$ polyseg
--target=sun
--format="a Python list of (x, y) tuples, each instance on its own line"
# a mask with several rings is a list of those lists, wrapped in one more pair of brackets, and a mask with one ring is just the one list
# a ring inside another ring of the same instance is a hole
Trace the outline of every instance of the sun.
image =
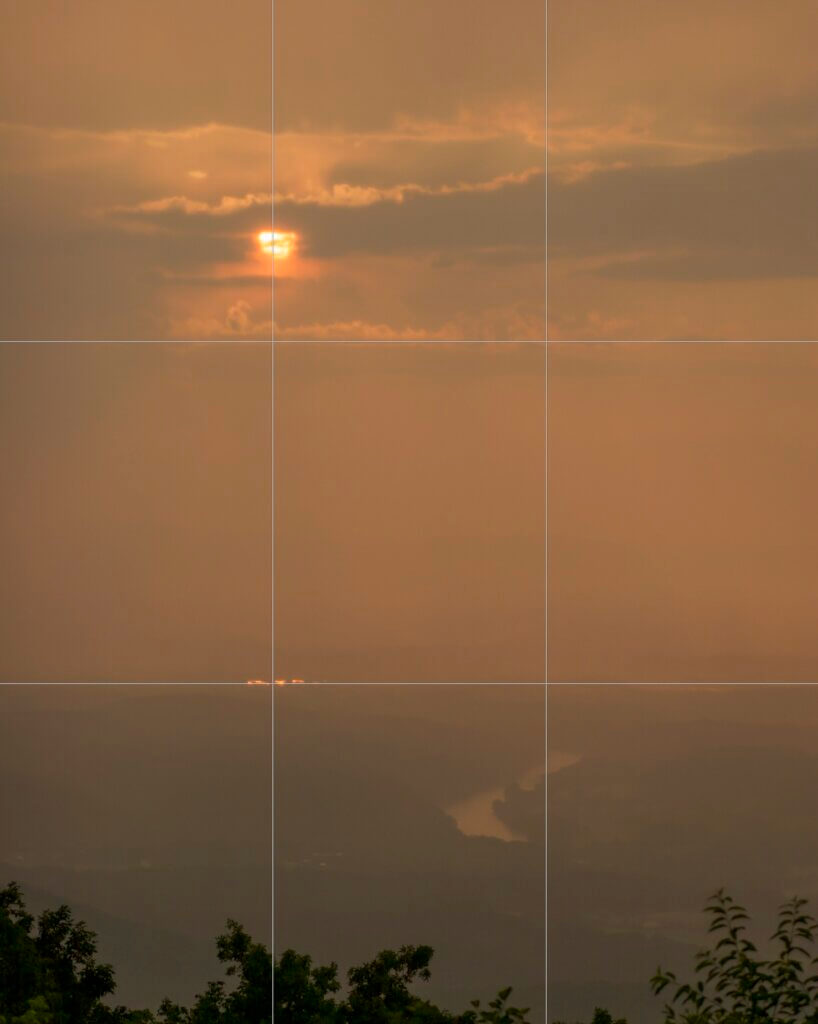
[(291, 256), (295, 248), (297, 236), (295, 232), (266, 230), (258, 233), (257, 238), (261, 250), (266, 254), (271, 255), (276, 259), (285, 259)]

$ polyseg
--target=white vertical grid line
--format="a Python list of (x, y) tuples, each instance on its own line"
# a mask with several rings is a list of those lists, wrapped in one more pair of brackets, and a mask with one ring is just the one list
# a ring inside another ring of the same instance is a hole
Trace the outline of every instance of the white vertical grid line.
[[(275, 926), (275, 684), (275, 640), (274, 636), (275, 596), (275, 389), (275, 337), (274, 333), (275, 287), (274, 258), (271, 256), (270, 267), (270, 396), (271, 400), (270, 415), (271, 462), (270, 495), (270, 595), (271, 599), (270, 612), (270, 723), (271, 753), (270, 776), (271, 811), (270, 824), (271, 881), (270, 890), (271, 955), (275, 966), (276, 945)], [(271, 231), (275, 231), (275, 8), (275, 0), (271, 2), (270, 44), (270, 154)], [(272, 1016), (274, 1002), (275, 974), (273, 969), (271, 976), (270, 1011)]]
[(545, 191), (543, 235), (544, 245), (544, 341), (545, 357), (544, 380), (544, 449), (545, 461), (544, 484), (544, 646), (544, 749), (545, 753), (544, 816), (545, 821), (543, 855), (544, 889), (543, 916), (544, 940), (543, 984), (544, 988), (544, 1024), (548, 1024), (548, 972), (549, 950), (548, 911), (548, 698), (548, 557), (549, 550), (548, 531), (548, 502), (549, 498), (548, 477), (549, 464), (548, 453), (548, 366), (549, 362), (548, 273), (548, 0), (544, 0), (544, 35), (543, 44), (544, 66), (544, 187)]

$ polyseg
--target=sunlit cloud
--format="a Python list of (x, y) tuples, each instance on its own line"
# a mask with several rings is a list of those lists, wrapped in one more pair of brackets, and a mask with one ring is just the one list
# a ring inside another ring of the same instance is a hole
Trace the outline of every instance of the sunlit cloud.
[[(169, 131), (130, 130), (101, 132), (0, 124), (0, 150), (5, 155), (7, 203), (2, 212), (3, 232), (17, 256), (5, 295), (3, 333), (7, 337), (239, 337), (270, 333), (270, 290), (269, 255), (259, 250), (257, 230), (272, 219), (272, 198), (270, 194), (271, 133), (214, 123)], [(67, 250), (73, 254), (70, 264), (58, 255)], [(70, 307), (72, 320), (66, 324), (64, 310)], [(51, 246), (40, 243), (45, 236), (53, 239)], [(38, 291), (49, 301), (34, 301)]]
[(183, 195), (176, 195), (142, 201), (136, 204), (113, 207), (110, 212), (132, 214), (158, 214), (175, 211), (192, 216), (202, 215), (216, 217), (227, 217), (252, 208), (269, 206), (272, 197), (268, 194), (248, 193), (243, 196), (224, 195), (216, 202), (209, 202), (201, 200), (195, 200)]
[(288, 194), (281, 193), (275, 196), (276, 203), (313, 204), (324, 206), (356, 207), (367, 206), (382, 202), (402, 203), (414, 196), (445, 196), (466, 193), (481, 193), (497, 191), (509, 185), (524, 184), (533, 179), (541, 178), (543, 173), (542, 166), (532, 166), (518, 173), (510, 173), (499, 175), (487, 180), (430, 186), (413, 183), (403, 183), (385, 188), (372, 186), (364, 187), (341, 183), (309, 192)]
[[(614, 6), (578, 3), (555, 4), (549, 22), (550, 49), (548, 111), (549, 197), (549, 331), (552, 338), (634, 339), (816, 337), (814, 279), (818, 265), (809, 236), (810, 183), (814, 180), (818, 135), (814, 113), (818, 99), (818, 74), (808, 41), (815, 14), (813, 4), (794, 0), (784, 16), (770, 16), (769, 5), (757, 0), (731, 5), (695, 4), (677, 8), (672, 31), (663, 5), (625, 0)], [(723, 39), (736, 43), (724, 59)], [(787, 67), (786, 86), (781, 81), (781, 66)]]
[[(532, 333), (544, 336), (545, 61), (542, 46), (543, 6), (535, 0), (499, 6), (460, 0), (446, 5), (380, 5), (365, 42), (341, 8), (321, 6), (322, 37), (333, 44), (315, 49), (313, 19), (305, 2), (278, 13), (279, 27), (292, 40), (302, 40), (323, 70), (319, 81), (284, 47), (277, 55), (278, 102), (276, 113), (274, 222), (299, 236), (295, 258), (276, 262), (277, 338), (313, 335), (335, 341), (351, 337), (506, 339), (518, 319), (537, 321)], [(397, 37), (407, 40), (407, 52), (422, 54), (422, 61), (389, 61), (388, 73), (372, 55), (391, 54)], [(464, 17), (469, 23), (469, 47), (461, 47)]]

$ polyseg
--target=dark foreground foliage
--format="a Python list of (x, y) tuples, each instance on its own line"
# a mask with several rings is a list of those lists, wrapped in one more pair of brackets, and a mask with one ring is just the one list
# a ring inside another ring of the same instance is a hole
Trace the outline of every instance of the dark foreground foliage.
[[(812, 948), (818, 936), (818, 923), (805, 909), (807, 901), (795, 896), (779, 908), (778, 924), (771, 938), (777, 949), (771, 958), (759, 957), (756, 945), (747, 937), (748, 913), (721, 888), (707, 903), (704, 911), (711, 918), (708, 933), (713, 936), (711, 946), (696, 954), (693, 980), (680, 982), (675, 973), (659, 968), (649, 984), (655, 994), (664, 993), (671, 998), (665, 1004), (662, 1017), (664, 1024), (818, 1024), (818, 959)], [(627, 1024), (624, 1020), (614, 1022), (607, 1010), (597, 1009), (591, 1024)]]
[[(216, 939), (217, 955), (230, 982), (212, 981), (189, 1008), (165, 999), (157, 1011), (107, 1005), (103, 1000), (115, 992), (114, 968), (97, 960), (97, 936), (81, 921), (75, 921), (68, 905), (45, 911), (36, 920), (26, 909), (19, 886), (13, 882), (0, 891), (0, 1024), (272, 1024), (273, 965), (270, 950), (253, 940), (236, 921), (228, 920), (225, 932)], [(404, 946), (397, 952), (385, 949), (372, 961), (349, 970), (346, 999), (335, 996), (341, 990), (335, 962), (327, 967), (313, 966), (310, 957), (287, 949), (275, 963), (275, 1024), (527, 1024), (526, 1010), (506, 1005), (512, 989), (504, 989), (483, 1009), (477, 1000), (462, 1014), (451, 1014), (412, 994), (408, 986), (417, 980), (428, 981), (433, 950), (428, 946)]]
[(271, 1024), (272, 956), (265, 946), (254, 942), (238, 923), (229, 919), (225, 932), (217, 938), (217, 956), (234, 982), (228, 991), (224, 981), (213, 981), (188, 1009), (165, 999), (157, 1013), (103, 1004), (102, 999), (115, 993), (114, 967), (97, 961), (97, 936), (81, 921), (75, 922), (68, 906), (42, 912), (36, 920), (27, 912), (19, 886), (13, 882), (0, 891), (0, 1024)]
[(528, 1010), (505, 1005), (513, 989), (505, 988), (481, 1010), (479, 999), (471, 1002), (471, 1009), (459, 1014), (452, 1014), (411, 993), (408, 986), (417, 979), (427, 981), (430, 976), (429, 964), (434, 951), (430, 946), (402, 946), (399, 951), (384, 950), (373, 961), (348, 970), (348, 992), (345, 1000), (335, 997), (340, 989), (336, 963), (321, 967), (313, 966), (309, 956), (287, 949), (275, 963), (275, 1024), (526, 1024)]

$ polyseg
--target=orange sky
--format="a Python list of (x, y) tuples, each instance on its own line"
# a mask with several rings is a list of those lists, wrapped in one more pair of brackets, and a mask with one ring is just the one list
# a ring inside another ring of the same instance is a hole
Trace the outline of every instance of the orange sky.
[(556, 339), (817, 339), (818, 313), (815, 302), (814, 185), (818, 163), (818, 72), (813, 49), (818, 13), (810, 0), (775, 5), (762, 0), (691, 0), (683, 4), (638, 0), (605, 4), (590, 0), (550, 0), (548, 21), (549, 281), (549, 337)]
[(219, 0), (143, 0), (139, 3), (105, 3), (98, 0), (43, 0), (39, 3), (6, 5), (0, 46), (0, 158), (3, 174), (0, 226), (4, 240), (0, 262), (0, 338), (140, 339), (265, 338), (271, 331), (271, 257), (260, 250), (256, 235), (271, 223), (271, 12), (269, 0), (243, 0), (240, 15)]
[(249, 679), (271, 679), (271, 356), (269, 344), (6, 344), (0, 345), (0, 473), (4, 485), (0, 514), (0, 682), (244, 682)]
[(545, 612), (545, 345), (520, 344), (325, 344), (277, 346), (275, 359), (275, 677), (334, 682), (542, 682), (544, 678)]
[(818, 673), (818, 543), (818, 350), (811, 345), (763, 344), (554, 344), (549, 345), (548, 403), (549, 679), (555, 682), (814, 682)]
[[(245, 0), (240, 17), (217, 0), (173, 0), (125, 4), (45, 1), (9, 6), (0, 43), (0, 164), (3, 170), (0, 338), (136, 338), (421, 339), (538, 339), (545, 336), (544, 283), (545, 149), (549, 155), (549, 336), (555, 339), (817, 338), (813, 281), (818, 270), (812, 235), (813, 184), (818, 166), (818, 77), (811, 49), (817, 16), (810, 0), (774, 6), (763, 0), (622, 1), (554, 0), (548, 6), (548, 133), (545, 129), (544, 7), (542, 0), (415, 0), (277, 0), (274, 27), (269, 0)], [(274, 197), (278, 230), (293, 237), (292, 256), (277, 261), (276, 312), (272, 317), (271, 257), (258, 245), (257, 232), (270, 229)]]
[(275, 5), (275, 221), (277, 230), (297, 232), (299, 248), (294, 259), (276, 261), (275, 336), (279, 339), (541, 339), (544, 335), (544, 6), (540, 0), (460, 0), (403, 2), (399, 0), (280, 0)]
[[(96, 0), (12, 5), (0, 45), (0, 160), (3, 171), (0, 339), (257, 339), (502, 339), (541, 339), (544, 335), (545, 94), (544, 5), (538, 0), (463, 0), (402, 2), (398, 0), (246, 0), (239, 15), (216, 0), (106, 4)], [(271, 226), (274, 179), (277, 230), (287, 237), (289, 258), (277, 259), (276, 315), (272, 317), (272, 257), (257, 240)]]

